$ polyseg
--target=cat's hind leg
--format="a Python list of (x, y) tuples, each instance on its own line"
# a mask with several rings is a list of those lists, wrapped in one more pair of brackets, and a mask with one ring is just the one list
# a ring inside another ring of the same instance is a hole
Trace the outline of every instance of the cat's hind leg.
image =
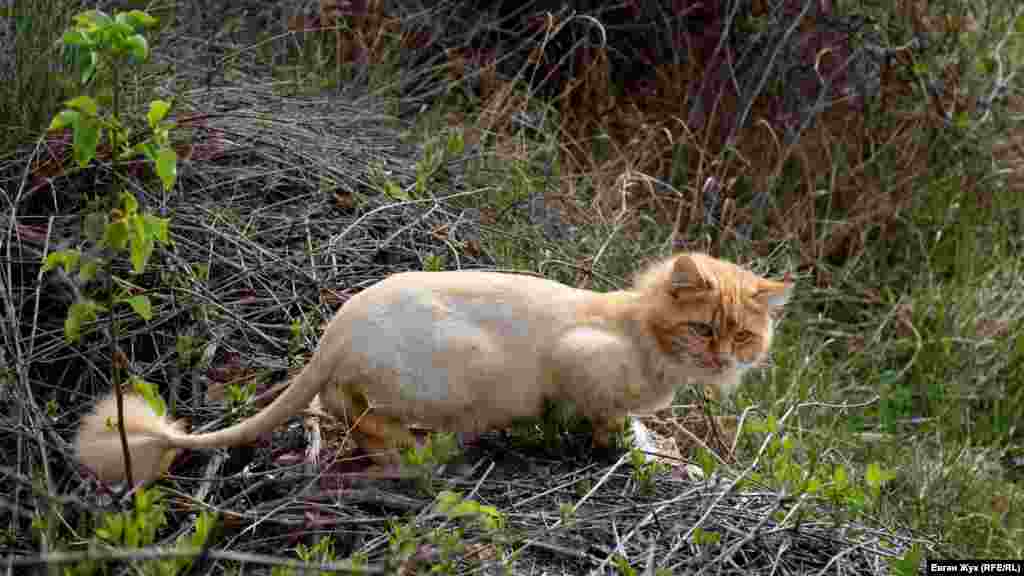
[(372, 410), (357, 418), (353, 431), (353, 437), (359, 447), (378, 465), (389, 468), (399, 466), (401, 462), (401, 449), (412, 448), (416, 446), (416, 439), (410, 430), (400, 420), (383, 415), (373, 414)]
[(361, 387), (353, 383), (347, 383), (330, 387), (322, 397), (325, 406), (334, 417), (349, 426), (353, 439), (358, 447), (368, 454), (375, 463), (388, 468), (397, 466), (400, 462), (400, 449), (415, 446), (415, 437), (403, 422), (396, 418), (381, 414), (375, 413)]

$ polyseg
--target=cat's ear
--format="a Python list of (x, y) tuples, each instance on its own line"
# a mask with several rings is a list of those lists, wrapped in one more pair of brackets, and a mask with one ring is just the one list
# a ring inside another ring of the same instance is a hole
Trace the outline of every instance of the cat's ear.
[(769, 280), (762, 280), (755, 295), (755, 299), (764, 306), (770, 309), (778, 309), (783, 307), (789, 300), (792, 294), (794, 283), (789, 278), (787, 273), (787, 277), (781, 282)]
[(670, 290), (674, 294), (680, 291), (687, 291), (696, 292), (707, 290), (710, 286), (707, 280), (702, 273), (695, 259), (688, 254), (682, 254), (675, 258), (672, 271)]

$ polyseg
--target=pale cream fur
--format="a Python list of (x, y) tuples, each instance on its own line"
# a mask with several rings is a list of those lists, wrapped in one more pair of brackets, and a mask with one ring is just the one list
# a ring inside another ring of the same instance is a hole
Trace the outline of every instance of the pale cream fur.
[[(639, 273), (632, 289), (607, 293), (578, 289), (534, 276), (479, 271), (407, 272), (390, 276), (350, 298), (330, 321), (311, 360), (283, 394), (259, 413), (229, 428), (204, 434), (188, 434), (167, 419), (158, 417), (136, 397), (126, 405), (126, 423), (135, 479), (155, 480), (176, 449), (225, 447), (249, 443), (305, 408), (318, 393), (327, 411), (353, 425), (356, 442), (371, 452), (408, 444), (413, 440), (405, 425), (414, 422), (449, 431), (476, 432), (503, 427), (516, 418), (538, 416), (545, 399), (567, 401), (596, 424), (595, 443), (606, 443), (605, 433), (630, 414), (648, 413), (668, 406), (678, 385), (698, 382), (715, 386), (722, 394), (731, 394), (745, 370), (762, 359), (769, 349), (773, 331), (772, 313), (787, 301), (793, 284), (765, 279), (744, 268), (698, 253), (677, 254)], [(84, 419), (76, 442), (79, 459), (105, 480), (121, 480), (124, 476), (118, 432), (106, 423), (116, 421), (116, 401), (109, 395)]]

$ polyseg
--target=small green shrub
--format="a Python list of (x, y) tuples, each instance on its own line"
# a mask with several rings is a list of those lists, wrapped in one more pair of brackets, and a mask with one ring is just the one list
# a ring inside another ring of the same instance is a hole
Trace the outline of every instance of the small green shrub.
[[(132, 510), (102, 514), (92, 546), (97, 549), (107, 546), (122, 548), (139, 548), (153, 545), (160, 530), (166, 527), (168, 522), (163, 493), (156, 487), (138, 490), (134, 496)], [(194, 531), (179, 536), (175, 543), (176, 548), (197, 550), (206, 546), (214, 534), (217, 524), (215, 515), (204, 510), (198, 514)], [(133, 562), (137, 571), (146, 576), (172, 576), (187, 573), (192, 566), (193, 558), (188, 556)], [(65, 568), (63, 576), (92, 576), (98, 573), (107, 573), (101, 560), (89, 560)]]

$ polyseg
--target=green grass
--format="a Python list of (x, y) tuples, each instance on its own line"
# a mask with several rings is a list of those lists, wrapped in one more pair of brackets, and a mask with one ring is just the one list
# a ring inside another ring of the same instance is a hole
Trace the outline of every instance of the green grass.
[[(999, 242), (978, 253), (995, 255), (951, 272), (941, 264), (900, 262), (909, 281), (905, 288), (865, 284), (860, 278), (885, 277), (890, 271), (853, 264), (835, 271), (835, 276), (850, 280), (823, 290), (804, 291), (786, 317), (777, 342), (775, 368), (747, 382), (743, 396), (777, 414), (794, 401), (812, 399), (834, 405), (867, 403), (852, 409), (808, 408), (798, 427), (814, 431), (805, 435), (809, 451), (835, 451), (860, 464), (878, 460), (898, 472), (895, 488), (885, 494), (883, 519), (895, 526), (906, 526), (944, 540), (952, 557), (1020, 558), (1024, 533), (1021, 511), (1024, 493), (998, 471), (1000, 450), (1021, 444), (1021, 433), (1016, 427), (1024, 410), (1022, 318), (1024, 314), (1019, 295), (1024, 259), (1013, 255), (1005, 241)], [(950, 219), (943, 231), (955, 236), (964, 221)], [(1005, 517), (998, 501), (1004, 499), (1013, 503)], [(881, 442), (863, 432), (888, 435)]]
[(63, 99), (74, 92), (74, 87), (51, 70), (61, 61), (59, 48), (55, 44), (70, 21), (72, 10), (79, 2), (68, 0), (39, 0), (35, 2), (16, 2), (10, 14), (4, 17), (13, 18), (16, 30), (16, 39), (11, 56), (15, 69), (14, 81), (0, 87), (0, 150), (11, 151), (16, 145), (35, 140), (47, 125)]

